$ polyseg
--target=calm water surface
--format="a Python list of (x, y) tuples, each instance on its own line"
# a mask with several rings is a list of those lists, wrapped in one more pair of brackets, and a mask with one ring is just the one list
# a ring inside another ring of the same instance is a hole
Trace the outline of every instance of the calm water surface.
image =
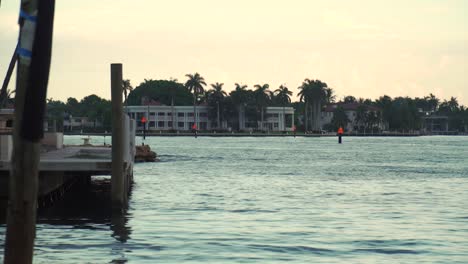
[[(144, 141), (159, 153), (161, 163), (136, 164), (135, 181), (127, 214), (122, 218), (111, 217), (100, 201), (103, 195), (96, 192), (79, 202), (63, 202), (60, 209), (51, 208), (41, 215), (36, 238), (35, 263), (323, 263), (468, 263), (468, 139), (464, 137), (373, 138), (344, 138), (344, 144), (338, 146), (336, 138), (226, 138), (152, 137)], [(66, 137), (66, 143), (81, 143), (81, 137)], [(0, 225), (0, 243), (4, 244), (5, 226)], [(86, 213), (77, 214), (75, 208), (84, 205)], [(94, 137), (91, 142), (102, 143), (103, 137)]]

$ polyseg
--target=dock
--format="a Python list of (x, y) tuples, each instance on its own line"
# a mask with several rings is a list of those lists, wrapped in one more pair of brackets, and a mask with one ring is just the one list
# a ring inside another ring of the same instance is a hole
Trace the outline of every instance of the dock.
[[(38, 198), (44, 197), (51, 193), (64, 187), (72, 181), (89, 182), (92, 176), (99, 176), (112, 175), (112, 146), (75, 145), (69, 146), (57, 144), (51, 147), (50, 143), (41, 149), (39, 167), (39, 175)], [(134, 121), (127, 118), (125, 126), (128, 132), (124, 140), (123, 172), (126, 179), (126, 188), (128, 188), (133, 178), (133, 170), (135, 150), (135, 126)], [(9, 173), (12, 168), (11, 157), (11, 153), (5, 156), (0, 156), (0, 199), (7, 199), (9, 186), (8, 181)], [(63, 142), (63, 134), (56, 132), (54, 137), (62, 137), (62, 139), (53, 141), (54, 143)], [(7, 146), (2, 145), (2, 148), (13, 148), (7, 144), (12, 140), (2, 139), (2, 143), (6, 142)], [(5, 135), (1, 135), (2, 138), (11, 136)]]

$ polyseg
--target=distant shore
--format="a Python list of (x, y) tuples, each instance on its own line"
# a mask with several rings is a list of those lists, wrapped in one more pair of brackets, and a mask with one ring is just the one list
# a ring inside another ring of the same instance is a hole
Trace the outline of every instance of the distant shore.
[[(237, 132), (222, 132), (224, 133), (216, 132), (218, 133), (210, 132), (201, 132), (197, 133), (197, 137), (296, 137), (334, 137), (338, 136), (334, 133), (319, 134), (299, 132), (295, 134), (291, 132), (287, 133), (259, 133)], [(419, 133), (408, 133), (391, 132), (387, 133), (346, 133), (342, 136), (351, 137), (408, 137), (431, 136), (437, 136), (441, 135), (452, 136), (467, 136), (468, 134), (456, 133), (431, 133), (433, 134), (425, 133), (427, 134)], [(194, 137), (196, 134), (189, 132), (184, 132), (174, 133), (164, 132), (147, 132), (146, 135), (148, 137)], [(111, 133), (95, 133), (65, 132), (64, 135), (103, 136), (111, 136)], [(136, 135), (139, 136), (143, 136), (143, 133), (139, 131)]]

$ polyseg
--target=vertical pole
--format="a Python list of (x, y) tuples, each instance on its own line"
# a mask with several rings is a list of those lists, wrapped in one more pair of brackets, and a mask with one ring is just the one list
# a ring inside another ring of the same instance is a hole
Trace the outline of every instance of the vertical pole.
[(123, 111), (122, 94), (123, 90), (122, 69), (122, 64), (111, 64), (111, 86), (112, 120), (112, 151), (111, 184), (111, 199), (113, 208), (120, 209), (125, 204), (124, 175), (124, 165), (123, 160), (124, 154), (123, 141)]
[(37, 197), (38, 179), (38, 166), (39, 144), (27, 141), (20, 137), (20, 133), (23, 114), (24, 99), (26, 90), (28, 71), (28, 67), (20, 64), (18, 68), (18, 74), (17, 87), (15, 101), (15, 116), (13, 140), (14, 144), (12, 167), (10, 174), (10, 185), (5, 252), (5, 263), (32, 263), (35, 233)]
[(12, 166), (10, 173), (10, 188), (4, 258), (4, 263), (32, 263), (35, 235), (37, 200), (39, 156), (40, 140), (43, 136), (43, 124), (51, 57), (54, 10), (54, 0), (21, 0), (20, 41), (18, 47), (18, 61), (15, 106), (15, 116), (13, 137), (14, 143)]

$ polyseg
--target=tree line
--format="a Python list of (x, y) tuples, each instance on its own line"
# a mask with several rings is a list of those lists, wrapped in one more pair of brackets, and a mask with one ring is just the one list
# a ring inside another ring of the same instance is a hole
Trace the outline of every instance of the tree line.
[[(346, 96), (338, 101), (334, 90), (321, 80), (305, 79), (298, 88), (298, 101), (292, 101), (292, 91), (284, 84), (275, 88), (266, 83), (254, 84), (251, 89), (245, 84), (235, 83), (229, 93), (226, 92), (224, 83), (216, 82), (209, 85), (199, 73), (187, 74), (185, 82), (180, 82), (176, 79), (162, 80), (146, 79), (134, 88), (128, 80), (124, 80), (123, 89), (125, 104), (130, 105), (144, 105), (149, 103), (172, 106), (193, 105), (195, 113), (199, 105), (209, 105), (208, 117), (215, 128), (220, 128), (223, 122), (234, 130), (242, 129), (243, 116), (251, 122), (250, 126), (258, 130), (264, 130), (265, 111), (268, 106), (284, 107), (295, 107), (295, 123), (299, 131), (319, 131), (321, 113), (325, 105), (332, 103), (358, 103), (355, 121), (357, 130), (379, 129), (378, 124), (382, 122), (387, 125), (386, 129), (392, 131), (405, 131), (418, 130), (422, 128), (423, 117), (426, 113), (447, 116), (449, 121), (449, 130), (467, 132), (468, 120), (468, 109), (464, 106), (459, 104), (456, 98), (452, 97), (448, 100), (441, 100), (432, 94), (419, 98), (382, 96), (376, 99), (356, 98), (352, 96)], [(110, 122), (111, 112), (110, 101), (90, 94), (79, 101), (71, 97), (64, 102), (48, 99), (47, 104), (48, 119), (57, 121), (59, 125), (63, 124), (63, 120), (71, 116), (78, 117), (83, 116), (103, 125), (98, 129), (110, 131)], [(344, 126), (350, 121), (346, 115), (344, 109), (338, 105), (334, 112), (332, 123), (324, 129), (332, 131), (339, 126)], [(371, 108), (379, 110), (375, 111), (367, 111)]]

